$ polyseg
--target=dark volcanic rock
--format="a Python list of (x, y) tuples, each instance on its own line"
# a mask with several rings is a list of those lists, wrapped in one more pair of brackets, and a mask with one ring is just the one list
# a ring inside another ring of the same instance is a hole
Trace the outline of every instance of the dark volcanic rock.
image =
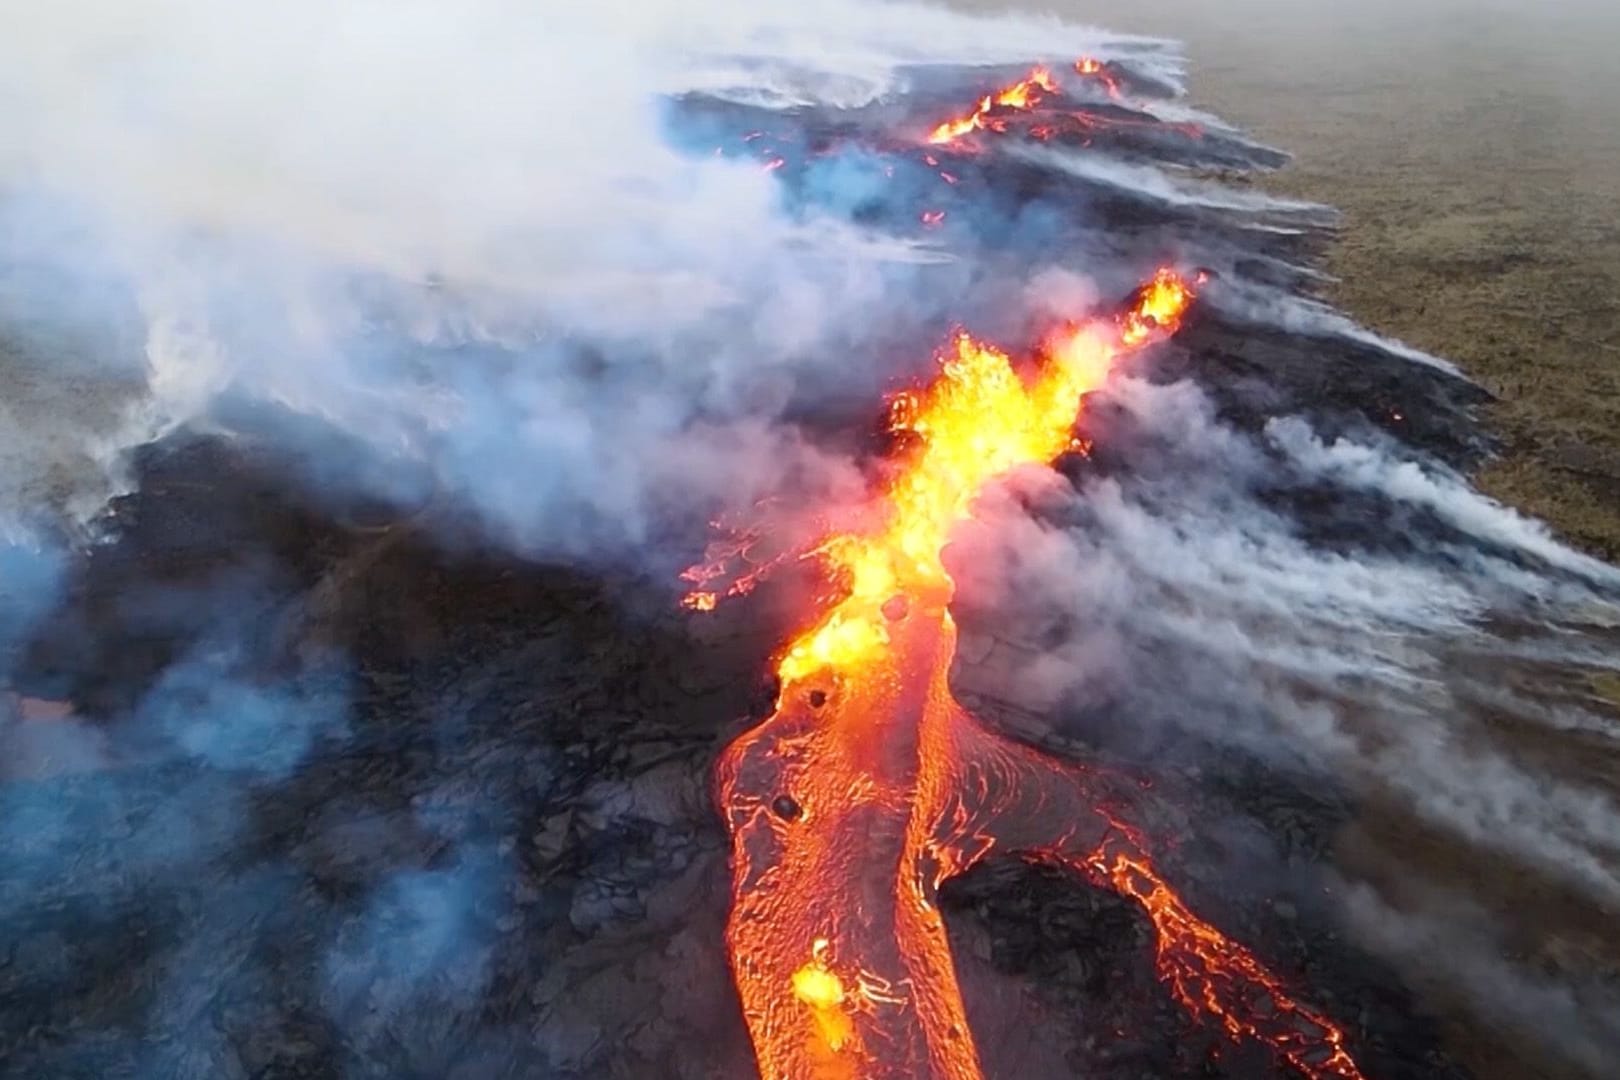
[[(111, 505), (103, 542), (72, 567), (65, 601), (30, 640), (14, 679), (21, 695), (67, 702), (51, 765), (32, 764), (0, 790), (0, 1073), (21, 1077), (746, 1077), (752, 1060), (722, 945), (729, 887), (723, 830), (710, 805), (709, 768), (727, 737), (774, 706), (768, 656), (787, 617), (756, 596), (694, 628), (676, 614), (671, 582), (526, 561), (474, 537), (450, 494), (414, 474), (397, 502), (319, 488), (307, 457), (331, 454), (368, 473), (361, 449), (303, 418), (294, 456), (262, 434), (294, 419), (236, 401), (211, 418), (224, 437), (182, 431), (139, 453), (136, 491)], [(1174, 91), (1123, 57), (1111, 72), (1138, 101), (1123, 107), (1079, 86), (1063, 101), (1070, 127), (1051, 135), (1014, 127), (1004, 153), (946, 153), (893, 134), (954, 109), (1007, 71), (910, 70), (910, 96), (860, 107), (762, 109), (695, 94), (671, 104), (671, 129), (697, 153), (751, 154), (740, 134), (767, 128), (789, 214), (835, 213), (919, 247), (920, 213), (943, 211), (938, 257), (916, 271), (914, 304), (887, 311), (865, 346), (916, 356), (910, 372), (806, 375), (781, 412), (807, 439), (869, 457), (884, 376), (927, 372), (927, 346), (958, 323), (1026, 345), (1041, 335), (1020, 299), (1031, 265), (1091, 273), (1104, 296), (1124, 297), (1156, 265), (1207, 266), (1217, 277), (1178, 339), (1133, 372), (1155, 382), (1194, 381), (1232, 428), (1260, 439), (1276, 417), (1305, 416), (1323, 436), (1387, 441), (1421, 463), (1464, 470), (1493, 450), (1473, 419), (1485, 392), (1446, 371), (1321, 326), (1306, 334), (1239, 317), (1249, 295), (1309, 301), (1334, 223), (1319, 209), (1212, 204), (1196, 186), (1213, 171), (1276, 168), (1284, 156), (1224, 129), (1160, 122), (1150, 109)], [(964, 609), (961, 682), (971, 705), (1000, 712), (1004, 731), (1049, 749), (1130, 767), (1159, 808), (1164, 871), (1204, 915), (1255, 950), (1347, 1028), (1370, 1077), (1454, 1077), (1400, 981), (1338, 937), (1317, 866), (1348, 809), (1333, 785), (1278, 779), (1249, 758), (1190, 743), (1172, 721), (1102, 690), (1082, 705), (1011, 677), (1030, 638), (1061, 638), (1072, 626), (986, 626)], [(946, 887), (953, 941), (992, 1075), (1114, 1078), (1277, 1075), (1275, 1061), (1192, 1020), (1155, 976), (1152, 928), (1130, 901), (1043, 868), (992, 861)], [(1262, 495), (1310, 545), (1351, 552), (1462, 542), (1445, 522), (1372, 494), (1317, 487), (1280, 467)], [(1140, 419), (1103, 402), (1085, 418), (1093, 453), (1062, 462), (1073, 476), (1125, 476), (1169, 468)], [(1186, 190), (1121, 183), (1119, 169), (1170, 164)], [(1220, 678), (1195, 660), (1165, 675), (1150, 642), (1136, 643), (1161, 681)], [(785, 794), (771, 808), (784, 821), (803, 813)]]

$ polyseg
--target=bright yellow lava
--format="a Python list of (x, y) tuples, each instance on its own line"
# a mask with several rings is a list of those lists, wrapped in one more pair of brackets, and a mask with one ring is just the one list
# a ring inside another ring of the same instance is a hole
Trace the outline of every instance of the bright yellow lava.
[(1057, 94), (1059, 87), (1049, 70), (1043, 67), (1035, 67), (1025, 78), (982, 97), (971, 112), (941, 123), (931, 133), (929, 141), (934, 144), (947, 144), (959, 137), (996, 123), (988, 117), (994, 108), (999, 107), (1028, 111), (1040, 102), (1040, 91)]
[(1115, 356), (1162, 333), (1173, 332), (1194, 295), (1189, 285), (1173, 271), (1162, 270), (1139, 292), (1137, 302), (1115, 325), (1101, 320), (1075, 327), (1048, 343), (1046, 362), (1026, 382), (1006, 353), (960, 332), (943, 354), (939, 378), (925, 390), (898, 395), (891, 404), (891, 429), (914, 436), (913, 456), (900, 467), (879, 505), (884, 517), (871, 534), (840, 534), (823, 543), (817, 552), (848, 589), (847, 596), (786, 649), (777, 671), (786, 685), (826, 668), (849, 669), (881, 656), (890, 639), (883, 607), (898, 597), (949, 597), (951, 585), (940, 558), (951, 528), (969, 514), (971, 502), (991, 480), (1021, 465), (1053, 461), (1073, 444), (1072, 430), (1084, 395), (1101, 385)]
[(820, 1036), (827, 1048), (835, 1052), (841, 1050), (853, 1033), (853, 1021), (844, 1010), (846, 996), (841, 979), (827, 967), (825, 956), (830, 942), (823, 938), (815, 941), (812, 953), (812, 960), (796, 971), (791, 978), (794, 996), (811, 1010)]
[(799, 999), (814, 1008), (823, 1009), (841, 1005), (845, 999), (841, 980), (834, 974), (812, 961), (796, 972), (793, 978), (794, 992)]

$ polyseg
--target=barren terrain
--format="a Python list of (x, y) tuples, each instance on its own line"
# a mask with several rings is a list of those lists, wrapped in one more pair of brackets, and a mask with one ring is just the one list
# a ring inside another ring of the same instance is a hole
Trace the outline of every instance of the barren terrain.
[(1197, 102), (1297, 157), (1269, 186), (1343, 209), (1345, 232), (1329, 266), (1339, 279), (1333, 298), (1370, 326), (1458, 362), (1500, 398), (1490, 417), (1507, 442), (1504, 454), (1480, 479), (1486, 491), (1550, 522), (1574, 542), (1610, 559), (1620, 556), (1620, 70), (1613, 61), (1620, 11), (1582, 0), (1535, 4), (1496, 0), (1418, 0), (1412, 3), (1150, 0), (1124, 5), (1088, 0), (1006, 6), (1045, 9), (1114, 29), (1175, 37), (1186, 41)]
[[(1498, 397), (1485, 418), (1503, 440), (1503, 451), (1476, 479), (1487, 493), (1543, 519), (1574, 543), (1610, 560), (1620, 558), (1620, 69), (1614, 62), (1620, 11), (1580, 0), (1535, 4), (1496, 0), (1416, 0), (1410, 3), (1146, 0), (1128, 5), (1071, 0), (1034, 6), (1109, 27), (1186, 41), (1195, 102), (1296, 156), (1292, 165), (1267, 180), (1270, 190), (1338, 206), (1344, 229), (1327, 265), (1337, 279), (1331, 298), (1371, 327), (1454, 361)], [(1367, 808), (1337, 844), (1341, 866), (1384, 885), (1416, 875), (1453, 888), (1540, 930), (1515, 946), (1516, 957), (1555, 972), (1574, 956), (1578, 967), (1613, 965), (1613, 950), (1602, 944), (1614, 915), (1575, 906), (1547, 886), (1424, 830), (1403, 817)], [(1404, 973), (1449, 1020), (1451, 1049), (1480, 1077), (1553, 1076), (1559, 1070), (1469, 1014), (1417, 945)], [(1615, 784), (1611, 755), (1583, 759), (1580, 745), (1551, 745), (1543, 732), (1523, 752), (1552, 755), (1605, 788)], [(1587, 675), (1578, 691), (1620, 705), (1620, 682)], [(1535, 692), (1561, 694), (1556, 677)]]

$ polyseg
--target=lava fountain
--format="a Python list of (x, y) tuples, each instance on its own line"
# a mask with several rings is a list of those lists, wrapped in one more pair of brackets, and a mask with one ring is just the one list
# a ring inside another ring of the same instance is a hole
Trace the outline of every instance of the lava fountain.
[[(1100, 386), (1116, 359), (1174, 333), (1193, 298), (1193, 283), (1166, 269), (1142, 287), (1123, 315), (1068, 326), (1050, 337), (1031, 371), (1019, 371), (1007, 354), (961, 333), (943, 353), (935, 382), (892, 399), (890, 421), (904, 450), (854, 528), (821, 538), (806, 555), (819, 560), (836, 589), (835, 599), (778, 653), (779, 697), (773, 715), (731, 743), (716, 765), (717, 792), (732, 844), (732, 906), (726, 934), (731, 965), (763, 1080), (859, 1078), (976, 1078), (982, 1075), (937, 900), (940, 885), (995, 850), (1062, 865), (1138, 900), (1156, 927), (1158, 972), (1177, 999), (1236, 1038), (1258, 1040), (1310, 1078), (1360, 1078), (1339, 1027), (1291, 997), (1249, 952), (1194, 915), (1154, 868), (1113, 791), (1127, 786), (1107, 773), (1059, 761), (990, 732), (953, 699), (947, 678), (957, 641), (949, 606), (954, 588), (941, 557), (950, 532), (988, 482), (1022, 465), (1048, 462), (1076, 448), (1072, 431), (1086, 394)], [(688, 596), (688, 607), (707, 611), (719, 594), (705, 589)]]

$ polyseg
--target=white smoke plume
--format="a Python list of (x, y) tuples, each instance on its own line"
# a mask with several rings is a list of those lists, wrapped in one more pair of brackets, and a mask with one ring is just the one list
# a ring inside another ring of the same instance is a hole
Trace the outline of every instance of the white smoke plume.
[[(1077, 488), (1028, 475), (985, 504), (981, 523), (963, 533), (956, 562), (964, 603), (988, 610), (995, 643), (967, 646), (966, 688), (1050, 715), (1100, 705), (1126, 729), (1113, 739), (1159, 756), (1185, 742), (1231, 748), (1303, 777), (1329, 775), (1371, 804), (1390, 807), (1506, 873), (1526, 873), (1603, 911), (1620, 904), (1620, 799), (1600, 771), (1560, 768), (1502, 734), (1522, 725), (1527, 741), (1570, 738), (1611, 748), (1620, 726), (1595, 700), (1559, 694), (1547, 674), (1611, 670), (1602, 635), (1619, 620), (1614, 569), (1560, 545), (1543, 527), (1483, 497), (1441, 466), (1415, 461), (1393, 446), (1323, 441), (1299, 418), (1274, 419), (1256, 436), (1240, 434), (1219, 420), (1202, 392), (1187, 383), (1159, 386), (1128, 379), (1116, 381), (1092, 408), (1123, 411), (1130, 424), (1108, 429), (1139, 455), (1130, 477), (1092, 477)], [(1513, 931), (1486, 912), (1451, 924), (1450, 904), (1416, 916), (1385, 908), (1363, 888), (1351, 893), (1352, 924), (1378, 952), (1441, 957), (1470, 1007), (1589, 1067), (1613, 1046), (1603, 1029), (1620, 1007), (1596, 982), (1579, 993), (1520, 970), (1498, 955), (1495, 940)], [(1295, 519), (1274, 509), (1284, 465), (1306, 488), (1373, 493), (1360, 535), (1395, 539), (1410, 527), (1377, 505), (1409, 504), (1429, 510), (1461, 539), (1411, 537), (1410, 545), (1337, 548), (1304, 535)]]
[[(745, 88), (780, 101), (866, 102), (896, 89), (906, 61), (1022, 62), (1030, 53), (1133, 50), (1172, 80), (1180, 60), (1160, 45), (1036, 20), (976, 20), (919, 7), (605, 3), (563, 13), (492, 0), (465, 5), (309, 2), (255, 9), (176, 0), (127, 5), (77, 1), (19, 13), (0, 48), (0, 180), (9, 244), (2, 261), (63, 271), (27, 279), (18, 303), (62, 327), (127, 319), (140, 337), (120, 373), (145, 380), (123, 423), (95, 435), (113, 447), (141, 442), (203, 415), (223, 392), (243, 393), (338, 425), (382, 453), (423, 464), (503, 541), (527, 551), (632, 546), (649, 539), (662, 500), (748, 499), (781, 478), (778, 461), (808, 466), (792, 438), (771, 425), (795, 376), (849, 355), (848, 374), (875, 388), (858, 327), (891, 320), (935, 255), (834, 219), (787, 216), (758, 165), (676, 153), (663, 128), (670, 94)], [(580, 349), (608, 349), (624, 367), (598, 381), (580, 373)], [(83, 239), (66, 252), (53, 239), (67, 231)], [(89, 278), (116, 283), (112, 291), (79, 288)]]
[[(480, 535), (520, 554), (578, 559), (656, 552), (668, 520), (692, 507), (741, 506), (785, 486), (844, 496), (863, 482), (852, 462), (807, 439), (791, 420), (796, 395), (832, 388), (875, 402), (905, 362), (875, 344), (898, 336), (926, 360), (925, 328), (954, 316), (981, 272), (945, 250), (826, 214), (789, 211), (759, 163), (678, 150), (666, 129), (670, 98), (689, 92), (774, 108), (881, 103), (906, 92), (913, 63), (1016, 64), (1084, 55), (1121, 58), (1179, 95), (1185, 74), (1177, 47), (1034, 18), (971, 18), (912, 5), (603, 2), (565, 9), (500, 0), (460, 3), (298, 0), (258, 8), (193, 0), (75, 0), (25, 7), (13, 2), (0, 43), (0, 328), (22, 351), (3, 357), (5, 379), (62, 388), (0, 409), (0, 651), (53, 595), (57, 568), (31, 530), (47, 509), (82, 523), (123, 481), (124, 451), (241, 400), (329, 424), (393, 466), (378, 476), (287, 427), (283, 435), (313, 483), (412, 499), (423, 484), (458, 502)], [(1423, 821), (1608, 905), (1620, 902), (1620, 806), (1598, 784), (1551, 775), (1494, 739), (1476, 714), (1482, 705), (1544, 730), (1616, 738), (1606, 715), (1504, 689), (1491, 663), (1544, 661), (1613, 671), (1613, 654), (1586, 630), (1616, 621), (1616, 571), (1565, 547), (1541, 526), (1477, 494), (1459, 474), (1390, 441), (1322, 435), (1295, 416), (1242, 432), (1192, 383), (1120, 378), (1093, 405), (1123, 417), (1115, 433), (1134, 470), (1068, 485), (1037, 469), (993, 495), (953, 558), (965, 605), (997, 610), (1017, 629), (963, 673), (974, 688), (1047, 709), (1108, 703), (1152, 741), (1173, 727), (1308, 776), (1328, 772)], [(1167, 206), (1236, 212), (1285, 237), (1321, 223), (1322, 208), (1241, 192), (1100, 155), (1062, 160), (1069, 172)], [(1444, 376), (1452, 364), (1379, 337), (1310, 299), (1222, 278), (1205, 295), (1213, 309), (1276, 331), (1360, 342)], [(999, 285), (1029, 316), (1062, 318), (1097, 306), (1114, 286), (1076, 273), (1089, 252), (1068, 250)], [(1322, 542), (1276, 501), (1279, 488), (1367, 503), (1357, 543)], [(1391, 952), (1428, 938), (1358, 895), (1350, 914)], [(1579, 1013), (1559, 992), (1536, 988), (1488, 1002), (1520, 1018)], [(461, 889), (424, 874), (381, 906), (408, 907)], [(242, 691), (259, 715), (304, 714), (304, 696), (263, 703)], [(236, 752), (186, 728), (184, 742), (202, 757)], [(1459, 974), (1480, 983), (1498, 970), (1463, 951)], [(1156, 103), (1163, 117), (1209, 121), (1177, 103)], [(1433, 517), (1443, 530), (1410, 528), (1395, 512)], [(334, 994), (350, 1007), (348, 968), (333, 974)], [(1488, 627), (1520, 629), (1508, 653)], [(1602, 1042), (1580, 1034), (1578, 1057)]]
[(1559, 1059), (1601, 1076), (1619, 1051), (1620, 1011), (1600, 987), (1569, 977), (1544, 959), (1541, 972), (1516, 962), (1494, 919), (1457, 893), (1417, 888), (1393, 903), (1368, 885), (1354, 884), (1348, 887), (1345, 904), (1351, 926), (1372, 948), (1397, 961), (1415, 955), (1425, 957), (1427, 970), (1422, 978), (1427, 992), (1468, 1001), (1478, 1012), (1519, 1039), (1546, 1048)]

